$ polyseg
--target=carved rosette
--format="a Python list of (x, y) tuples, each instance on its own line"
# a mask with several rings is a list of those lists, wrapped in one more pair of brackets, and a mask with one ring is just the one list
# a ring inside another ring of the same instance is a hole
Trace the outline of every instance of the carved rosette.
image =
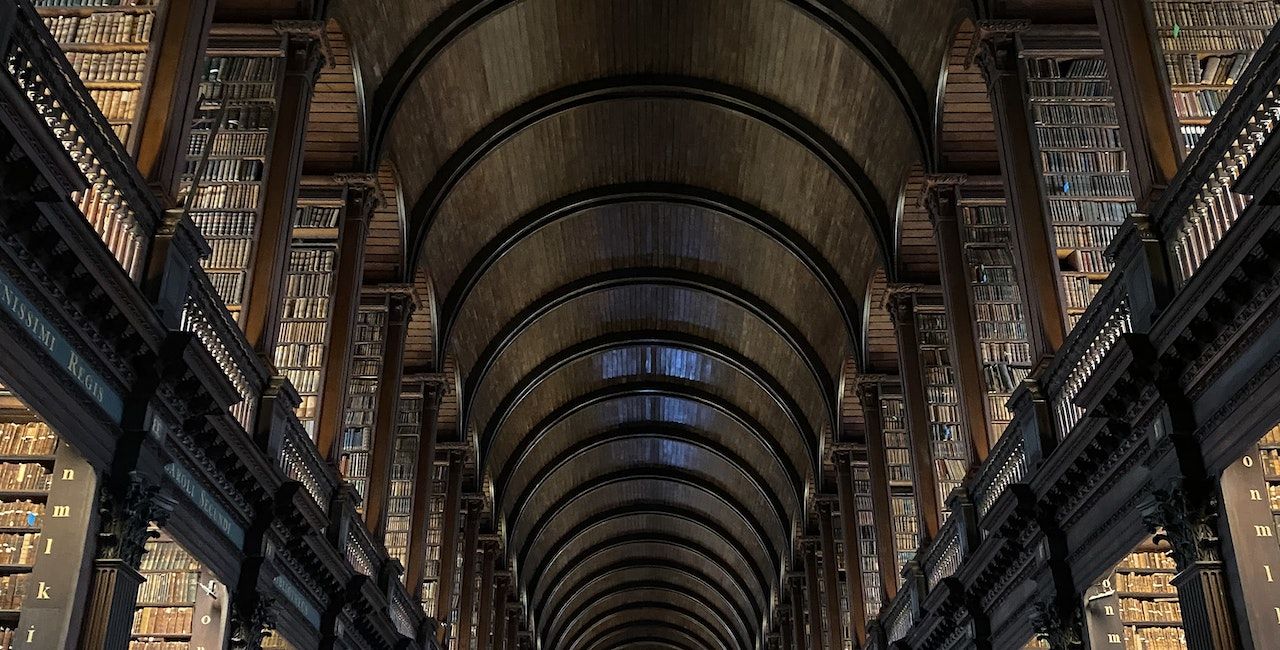
[(273, 598), (255, 598), (251, 607), (232, 602), (230, 621), (231, 634), (228, 643), (229, 647), (235, 650), (256, 650), (261, 647), (262, 641), (276, 625), (276, 615)]
[(168, 508), (162, 506), (159, 497), (160, 488), (136, 472), (131, 472), (122, 488), (114, 491), (109, 481), (105, 484), (99, 495), (99, 510), (102, 521), (99, 534), (98, 555), (100, 559), (121, 560), (129, 566), (136, 568), (140, 566), (146, 542), (157, 535), (149, 529), (152, 522), (162, 525), (168, 518)]
[(1036, 638), (1045, 641), (1052, 650), (1076, 650), (1082, 647), (1083, 639), (1082, 622), (1078, 608), (1071, 608), (1068, 614), (1064, 615), (1050, 597), (1032, 604), (1031, 621)]
[(1220, 546), (1216, 530), (1217, 500), (1213, 490), (1202, 490), (1205, 496), (1191, 500), (1181, 486), (1170, 489), (1152, 489), (1150, 499), (1143, 509), (1143, 521), (1154, 534), (1156, 541), (1167, 541), (1172, 547), (1171, 555), (1180, 570), (1184, 570), (1199, 562), (1217, 562), (1221, 560)]

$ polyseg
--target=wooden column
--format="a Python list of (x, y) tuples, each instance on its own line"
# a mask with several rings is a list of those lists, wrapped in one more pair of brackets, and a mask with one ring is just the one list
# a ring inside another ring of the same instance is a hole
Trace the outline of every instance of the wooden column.
[[(835, 548), (833, 512), (833, 505), (829, 499), (818, 503), (818, 511), (819, 533), (822, 557), (822, 577), (826, 596), (828, 636), (829, 647), (839, 649), (844, 647), (844, 637), (841, 619), (843, 612), (840, 605), (840, 585), (838, 577), (837, 556)], [(857, 565), (850, 565), (849, 571), (853, 572)], [(846, 537), (845, 546), (849, 546), (851, 542)], [(852, 594), (848, 599), (852, 603)]]
[(817, 544), (812, 541), (807, 541), (802, 544), (802, 553), (808, 613), (808, 636), (811, 650), (820, 650), (824, 647), (823, 636), (823, 628), (822, 605), (816, 555), (818, 551)]
[(467, 498), (464, 516), (465, 521), (463, 537), (462, 568), (458, 618), (455, 638), (458, 648), (469, 649), (471, 642), (471, 627), (475, 607), (476, 579), (475, 571), (481, 512), (481, 503), (479, 497)]
[(1262, 464), (1255, 448), (1225, 469), (1220, 478), (1221, 506), (1220, 534), (1222, 538), (1225, 567), (1238, 617), (1245, 650), (1264, 650), (1279, 623), (1276, 613), (1280, 606), (1280, 545), (1270, 531), (1275, 525), (1268, 497), (1268, 491)]
[(499, 552), (497, 540), (487, 539), (481, 545), (482, 570), (479, 586), (479, 596), (476, 639), (476, 650), (491, 650), (491, 636), (493, 631), (495, 595), (496, 586), (494, 582), (496, 558)]
[(1027, 21), (979, 21), (978, 61), (989, 89), (998, 141), (1002, 174), (1005, 180), (1021, 289), (1027, 306), (1028, 332), (1034, 366), (1041, 366), (1062, 345), (1066, 335), (1066, 319), (1056, 267), (1056, 253), (1052, 245), (1053, 239), (1041, 198), (1042, 186), (1037, 171), (1036, 153), (1032, 143), (1032, 127), (1028, 115), (1029, 100), (1019, 73), (1015, 34), (1028, 26)]
[(504, 568), (495, 578), (494, 621), (492, 640), (492, 650), (504, 650), (505, 646), (508, 615), (508, 600), (511, 576)]
[(969, 180), (963, 174), (926, 176), (926, 201), (935, 236), (940, 265), (940, 280), (951, 344), (951, 364), (955, 373), (962, 423), (967, 432), (972, 467), (979, 466), (988, 456), (993, 443), (990, 437), (990, 415), (987, 411), (986, 388), (982, 372), (972, 295), (969, 285), (971, 274), (965, 255), (961, 227), (959, 186)]
[(915, 315), (916, 291), (922, 288), (914, 285), (890, 285), (889, 306), (896, 334), (904, 405), (907, 416), (914, 480), (914, 491), (920, 530), (920, 546), (924, 547), (938, 534), (941, 518), (941, 508), (937, 476), (930, 436), (930, 423), (923, 368), (919, 353), (919, 339)]
[(263, 179), (263, 210), (256, 244), (252, 258), (241, 322), (249, 342), (260, 357), (270, 365), (274, 366), (274, 351), (277, 341), (284, 279), (287, 271), (293, 219), (295, 210), (307, 121), (313, 87), (323, 61), (324, 26), (322, 22), (282, 21), (275, 26), (285, 39), (285, 67), (275, 126)]
[(359, 308), (364, 262), (365, 246), (371, 214), (382, 200), (375, 176), (369, 175), (343, 175), (336, 178), (346, 185), (345, 204), (340, 216), (338, 252), (335, 262), (334, 289), (331, 304), (331, 322), (322, 371), (322, 388), (317, 425), (316, 446), (326, 459), (336, 464), (339, 454), (351, 360), (351, 347)]
[(411, 514), (405, 583), (412, 598), (417, 601), (421, 599), (423, 582), (425, 575), (427, 536), (430, 517), (430, 508), (433, 497), (436, 450), (436, 439), (439, 407), (447, 385), (442, 375), (434, 375), (422, 378), (414, 378), (423, 380), (423, 408), (419, 440), (417, 467), (414, 477), (413, 505)]
[(461, 508), (461, 498), (463, 471), (463, 455), (461, 451), (452, 450), (447, 453), (449, 462), (446, 479), (447, 483), (445, 499), (443, 506), (443, 526), (440, 551), (440, 570), (435, 617), (439, 622), (450, 622), (451, 603), (455, 580), (457, 549), (459, 530), (459, 517), (462, 513)]
[(866, 646), (866, 617), (863, 578), (858, 536), (856, 498), (853, 487), (852, 464), (852, 454), (846, 451), (838, 451), (835, 455), (836, 475), (846, 571), (846, 581), (849, 603), (849, 628), (854, 638), (854, 646), (859, 648)]
[(214, 0), (168, 0), (157, 16), (163, 20), (152, 29), (159, 44), (151, 58), (152, 75), (145, 104), (141, 109), (140, 128), (133, 148), (137, 165), (149, 185), (168, 207), (174, 207), (181, 177), (185, 168), (185, 155), (198, 98), (199, 82), (215, 4)]
[(521, 621), (521, 617), (520, 610), (518, 605), (513, 605), (509, 610), (505, 644), (503, 650), (518, 650), (518, 637)]
[(399, 413), (399, 398), (403, 373), (404, 353), (408, 324), (415, 306), (410, 287), (392, 288), (388, 296), (388, 307), (383, 359), (376, 396), (377, 403), (370, 460), (367, 503), (364, 512), (366, 524), (376, 539), (384, 539), (385, 533), (387, 504), (390, 497), (391, 473), (394, 454), (396, 424)]
[(791, 574), (787, 579), (791, 602), (790, 612), (792, 644), (793, 650), (805, 650), (807, 646), (804, 633), (805, 625), (804, 580), (803, 574)]
[(1156, 47), (1147, 18), (1149, 0), (1095, 0), (1094, 6), (1120, 120), (1122, 141), (1129, 156), (1128, 160), (1138, 211), (1147, 212), (1176, 173), (1182, 158), (1182, 145), (1174, 120), (1176, 113), (1170, 102), (1162, 80), (1163, 62), (1156, 58)]
[(881, 601), (888, 605), (896, 595), (898, 587), (890, 502), (890, 490), (880, 408), (880, 387), (878, 382), (869, 376), (859, 381), (860, 401), (864, 414), (867, 440), (869, 479), (871, 490), (872, 509), (876, 535), (876, 548), (883, 592)]

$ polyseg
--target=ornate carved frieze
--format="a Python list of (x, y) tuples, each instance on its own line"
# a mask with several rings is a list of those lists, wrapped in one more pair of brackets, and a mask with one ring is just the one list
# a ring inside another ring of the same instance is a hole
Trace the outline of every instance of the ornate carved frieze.
[(160, 496), (160, 487), (138, 472), (132, 472), (122, 481), (104, 480), (99, 496), (100, 529), (97, 548), (98, 558), (120, 560), (134, 568), (139, 567), (147, 540), (155, 536), (150, 527), (153, 522), (162, 526), (169, 516), (172, 505)]
[(1167, 541), (1172, 548), (1171, 555), (1181, 570), (1199, 562), (1217, 562), (1221, 560), (1221, 548), (1217, 534), (1217, 521), (1218, 505), (1214, 490), (1197, 490), (1196, 495), (1190, 495), (1180, 486), (1168, 488), (1157, 488), (1150, 491), (1150, 499), (1143, 504), (1143, 522), (1155, 535), (1156, 541)]
[(1052, 650), (1078, 650), (1083, 645), (1083, 621), (1079, 607), (1063, 608), (1057, 605), (1052, 597), (1047, 597), (1032, 604), (1031, 621), (1036, 638), (1045, 641)]

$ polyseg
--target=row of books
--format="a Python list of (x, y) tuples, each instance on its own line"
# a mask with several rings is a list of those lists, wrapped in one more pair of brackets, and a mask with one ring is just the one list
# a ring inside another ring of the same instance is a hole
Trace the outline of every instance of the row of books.
[(1172, 93), (1173, 104), (1178, 117), (1182, 119), (1208, 119), (1213, 117), (1222, 106), (1230, 90), (1225, 89), (1209, 88), (1193, 91), (1180, 91)]
[(1239, 0), (1207, 2), (1203, 0), (1152, 0), (1151, 8), (1158, 25), (1219, 25), (1223, 26), (1236, 25), (1273, 25), (1280, 20), (1280, 12), (1271, 0)]
[(1152, 600), (1128, 597), (1120, 598), (1120, 607), (1121, 617), (1124, 622), (1167, 622), (1176, 623), (1181, 622), (1180, 604), (1175, 600)]
[(166, 572), (146, 572), (146, 581), (139, 587), (137, 599), (138, 603), (161, 604), (180, 604), (193, 603), (197, 596), (200, 574), (194, 571), (170, 571)]
[(63, 53), (83, 82), (141, 83), (146, 69), (147, 58), (145, 53), (129, 52), (84, 52), (71, 51)]
[(144, 573), (177, 571), (184, 572), (198, 572), (201, 568), (201, 564), (189, 553), (175, 542), (151, 541), (146, 544), (146, 550), (139, 569)]
[(5, 462), (0, 464), (0, 490), (19, 491), (48, 490), (51, 485), (51, 475), (42, 464), (34, 463), (19, 463)]
[[(265, 155), (268, 142), (268, 135), (265, 131), (261, 132), (240, 132), (225, 129), (220, 131), (214, 139), (212, 148), (208, 152), (208, 156), (254, 156), (261, 157)], [(205, 155), (205, 150), (209, 145), (209, 132), (192, 131), (187, 150), (188, 156), (197, 157)]]
[(1106, 79), (1106, 74), (1105, 62), (1101, 59), (1079, 58), (1033, 58), (1027, 60), (1028, 73), (1034, 79)]
[(227, 306), (237, 306), (241, 304), (245, 283), (245, 273), (241, 271), (215, 271), (206, 269), (209, 280), (216, 292)]
[(21, 500), (6, 500), (0, 503), (0, 527), (17, 528), (27, 527), (32, 528), (40, 528), (43, 524), (46, 504), (33, 502), (30, 498)]
[(1071, 95), (1085, 97), (1100, 97), (1107, 94), (1109, 87), (1109, 83), (1102, 79), (1093, 80), (1075, 79), (1048, 79), (1036, 80), (1029, 81), (1030, 91), (1037, 96), (1033, 101), (1044, 102), (1063, 101), (1063, 95)]
[(26, 596), (30, 574), (21, 573), (10, 575), (0, 576), (0, 609), (14, 610), (21, 608)]
[(1030, 363), (1030, 346), (1025, 340), (1014, 340), (1012, 341), (980, 341), (979, 350), (985, 362), (995, 363), (1025, 365)]
[(265, 82), (225, 83), (219, 82), (202, 82), (199, 87), (199, 97), (203, 106), (205, 102), (211, 105), (229, 103), (237, 103), (248, 104), (256, 102), (266, 107), (274, 103), (275, 99), (275, 82)]
[(1180, 27), (1175, 33), (1171, 30), (1161, 35), (1160, 42), (1163, 51), (1168, 54), (1177, 52), (1194, 53), (1206, 51), (1255, 50), (1261, 47), (1269, 26), (1257, 26), (1253, 29), (1241, 28), (1229, 29), (1186, 27)]
[(151, 638), (143, 638), (131, 639), (129, 646), (129, 650), (190, 650), (190, 644), (186, 641), (175, 641)]
[(276, 361), (277, 365), (294, 368), (313, 369), (318, 369), (323, 362), (325, 345), (321, 343), (294, 343), (284, 342), (277, 347)]
[(7, 455), (52, 455), (57, 447), (58, 437), (44, 422), (33, 422), (29, 423), (0, 423), (0, 454)]
[(203, 160), (193, 157), (185, 163), (185, 173), (191, 177), (198, 173), (201, 182), (225, 181), (252, 181), (257, 182), (262, 180), (264, 170), (263, 161), (256, 159), (217, 159)]
[(1046, 125), (1041, 125), (1036, 130), (1036, 138), (1037, 144), (1042, 151), (1046, 149), (1082, 149), (1097, 150), (1120, 149), (1122, 146), (1118, 129), (1105, 127), (1086, 127), (1082, 126), (1063, 128)]
[(140, 607), (135, 612), (131, 633), (137, 636), (187, 634), (191, 634), (192, 612), (192, 607)]
[(255, 210), (258, 206), (260, 190), (260, 185), (256, 183), (230, 184), (216, 182), (208, 185), (201, 184), (189, 199), (189, 207), (198, 210)]
[(33, 0), (33, 4), (38, 7), (155, 7), (156, 3), (149, 0)]
[(1004, 363), (988, 363), (983, 364), (984, 379), (992, 392), (1005, 393), (1012, 393), (1022, 382), (1027, 376), (1029, 369), (1025, 367), (1017, 367)]
[(1106, 256), (1104, 250), (1076, 249), (1071, 254), (1066, 261), (1069, 269), (1075, 271), (1086, 273), (1099, 274), (1109, 273), (1113, 266)]
[(1120, 224), (1134, 211), (1134, 204), (1130, 202), (1068, 201), (1055, 201), (1048, 204), (1048, 215), (1055, 226), (1074, 223), (1101, 224)]
[(54, 38), (62, 45), (73, 43), (102, 44), (150, 44), (154, 13), (95, 12), (84, 16), (76, 15), (66, 15), (44, 16), (43, 20)]
[(966, 226), (964, 233), (964, 238), (967, 243), (972, 244), (990, 244), (1001, 245), (1010, 242), (1010, 233), (1007, 227), (983, 226)]
[(317, 326), (323, 331), (328, 321), (330, 310), (330, 299), (326, 297), (287, 297), (282, 300), (282, 311), (281, 318), (292, 321), (303, 321), (292, 324)]
[(1143, 650), (1186, 650), (1187, 646), (1184, 630), (1180, 627), (1147, 627), (1125, 626), (1122, 635), (1125, 648), (1137, 648)]
[(193, 222), (207, 239), (252, 237), (256, 234), (257, 215), (251, 212), (211, 211), (193, 212), (191, 216)]
[(341, 211), (338, 207), (324, 206), (298, 206), (295, 211), (294, 228), (315, 228), (332, 229), (337, 228)]
[(975, 277), (972, 286), (975, 302), (1004, 302), (1017, 303), (1021, 300), (1011, 268), (1005, 267), (996, 274), (989, 273), (990, 269), (979, 267), (974, 270)]
[(1243, 72), (1252, 56), (1251, 52), (1201, 57), (1194, 53), (1168, 54), (1164, 56), (1165, 69), (1171, 83), (1175, 85), (1223, 85), (1234, 83)]
[(1177, 572), (1177, 565), (1167, 552), (1159, 551), (1139, 551), (1129, 554), (1121, 565), (1117, 566), (1116, 571), (1122, 572), (1128, 569), (1166, 569), (1172, 572)]
[(1170, 574), (1158, 573), (1129, 573), (1119, 572), (1114, 574), (1113, 581), (1115, 590), (1121, 592), (1134, 592), (1148, 594), (1176, 594), (1176, 588), (1169, 582)]
[(1113, 124), (1118, 121), (1118, 115), (1115, 107), (1110, 104), (1077, 104), (1073, 105), (1059, 104), (1035, 104), (1031, 106), (1033, 119), (1040, 124), (1077, 124), (1082, 125)]
[(1068, 309), (1081, 310), (1086, 308), (1100, 289), (1100, 284), (1090, 281), (1089, 277), (1065, 274), (1060, 274), (1064, 291), (1065, 302)]
[(248, 266), (254, 249), (254, 242), (249, 239), (224, 239), (211, 245), (211, 254), (204, 262), (205, 266), (211, 268), (244, 268)]
[(1097, 169), (1093, 170), (1083, 169), (1076, 173), (1067, 174), (1045, 173), (1045, 181), (1050, 198), (1087, 196), (1118, 197), (1132, 197), (1132, 187), (1128, 173), (1110, 173), (1106, 170)]
[(108, 120), (113, 122), (122, 121), (131, 121), (137, 113), (140, 93), (138, 90), (114, 90), (92, 89), (90, 93), (91, 97)]
[(1047, 172), (1059, 173), (1081, 171), (1095, 171), (1115, 173), (1127, 173), (1127, 153), (1122, 150), (1098, 151), (1051, 151), (1041, 151), (1042, 169)]
[(232, 83), (237, 82), (275, 82), (278, 76), (282, 59), (278, 57), (232, 56), (216, 56), (206, 58), (204, 72), (202, 76), (204, 82)]
[(280, 327), (280, 339), (293, 343), (324, 343), (327, 339), (327, 330), (324, 322), (312, 321), (293, 321), (282, 323)]
[[(976, 334), (980, 340), (1025, 340), (1027, 336), (1026, 326), (1020, 315), (1014, 319), (999, 321), (980, 321), (976, 323)], [(1000, 306), (1016, 306), (1014, 305), (996, 305)]]
[(290, 252), (289, 271), (291, 275), (286, 282), (286, 290), (290, 295), (301, 296), (324, 296), (331, 290), (331, 277), (337, 252), (331, 247), (314, 247), (294, 246)]
[[(1008, 267), (1012, 265), (1012, 257), (1007, 246), (968, 246), (967, 251), (968, 263), (983, 266)], [(1006, 226), (1006, 228), (987, 228), (983, 230), (994, 233), (1004, 233), (999, 239), (1004, 239), (1003, 243), (1007, 243), (1009, 230)]]
[(0, 534), (0, 564), (31, 566), (35, 562), (40, 534), (36, 532), (30, 533), (8, 533)]
[[(1020, 303), (1000, 303), (978, 302), (973, 305), (976, 318), (980, 321), (994, 321), (990, 324), (1019, 324), (1023, 318), (1022, 307)], [(1005, 338), (1018, 338), (1016, 337), (1001, 337)]]
[(1053, 231), (1056, 247), (1060, 249), (1077, 249), (1081, 248), (1100, 249), (1105, 249), (1119, 231), (1119, 226), (1098, 225), (1054, 224)]

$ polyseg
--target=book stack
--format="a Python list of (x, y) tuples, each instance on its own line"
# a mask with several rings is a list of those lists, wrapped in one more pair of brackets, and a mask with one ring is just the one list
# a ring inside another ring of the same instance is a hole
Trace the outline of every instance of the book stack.
[(962, 209), (962, 233), (965, 261), (970, 271), (970, 286), (973, 303), (977, 342), (986, 393), (989, 435), (993, 442), (1001, 436), (1013, 416), (1006, 405), (1012, 393), (1028, 375), (1031, 364), (1031, 354), (1020, 287), (1017, 282), (1011, 231), (1007, 209), (1002, 202), (976, 202), (965, 204)]
[(960, 422), (959, 396), (954, 369), (951, 363), (950, 335), (946, 314), (942, 306), (917, 303), (914, 317), (917, 330), (929, 423), (930, 439), (940, 503), (945, 503), (952, 490), (958, 487), (968, 471), (968, 440)]
[(193, 610), (200, 588), (201, 564), (177, 543), (166, 538), (148, 540), (140, 569), (146, 581), (139, 588), (131, 633), (130, 650), (186, 650), (192, 633)]
[(1110, 580), (1118, 602), (1117, 610), (1123, 626), (1124, 647), (1158, 650), (1182, 650), (1186, 648), (1177, 593), (1171, 583), (1178, 570), (1165, 547), (1159, 547), (1148, 540), (1120, 562)]
[(294, 236), (291, 244), (280, 315), (280, 326), (275, 358), (276, 366), (293, 384), (302, 400), (295, 413), (309, 435), (315, 439), (324, 361), (328, 344), (332, 309), (331, 296), (334, 288), (337, 251), (336, 232), (317, 230), (316, 222), (327, 223), (330, 212), (336, 225), (337, 207), (306, 205), (296, 209), (293, 225)]
[(1280, 18), (1280, 9), (1272, 2), (1260, 0), (1151, 0), (1151, 11), (1173, 106), (1187, 151), (1192, 149), (1208, 123), (1220, 108), (1232, 85), (1241, 77), (1253, 54), (1261, 45), (1270, 29)]
[(1115, 104), (1104, 60), (1093, 55), (1081, 57), (1040, 57), (1025, 60), (1031, 84), (1031, 109), (1039, 150), (1038, 160), (1046, 206), (1059, 263), (1058, 273), (1069, 326), (1074, 326), (1111, 271), (1111, 263), (1102, 255), (1122, 222), (1134, 210), (1133, 193), (1128, 172), (1128, 162), (1120, 140)]
[(868, 619), (877, 617), (881, 607), (881, 586), (878, 555), (876, 545), (876, 528), (873, 511), (869, 470), (864, 462), (852, 466), (853, 489), (857, 518), (856, 527), (859, 549), (860, 568), (862, 572), (863, 599)]
[(1259, 442), (1257, 451), (1267, 489), (1268, 500), (1277, 532), (1280, 532), (1280, 425), (1270, 429)]
[(268, 154), (268, 134), (275, 124), (278, 81), (282, 60), (279, 56), (210, 56), (205, 59), (199, 87), (199, 99), (186, 151), (187, 157), (181, 191), (183, 203), (214, 252), (202, 265), (226, 306), (237, 317), (243, 303), (261, 212), (265, 162)]
[(400, 394), (395, 434), (395, 447), (393, 451), (390, 491), (387, 514), (387, 529), (384, 542), (390, 556), (397, 558), (407, 567), (411, 516), (414, 495), (413, 490), (417, 466), (423, 402), (424, 402), (421, 384), (404, 384), (405, 391)]
[(440, 548), (444, 531), (444, 507), (448, 481), (448, 463), (436, 461), (432, 466), (433, 475), (431, 500), (428, 509), (428, 514), (422, 598), (421, 602), (424, 612), (431, 616), (435, 616), (441, 563)]
[(919, 545), (918, 519), (913, 489), (914, 477), (903, 395), (883, 386), (880, 395), (880, 411), (886, 457), (886, 467), (889, 480), (891, 517), (896, 563), (894, 574), (900, 583), (903, 567), (914, 557)]
[(157, 13), (162, 7), (158, 1), (127, 2), (118, 0), (35, 0), (34, 4), (53, 37), (63, 50), (71, 66), (80, 77), (121, 141), (130, 146), (139, 116), (140, 101), (152, 73), (150, 63), (153, 57), (152, 41)]
[(387, 313), (385, 299), (374, 303), (362, 304), (359, 310), (353, 340), (352, 358), (344, 420), (339, 469), (343, 476), (360, 494), (359, 510), (363, 511), (366, 497), (370, 455), (376, 411), (376, 397), (382, 365)]
[[(60, 443), (57, 434), (31, 412), (20, 409), (6, 409), (5, 419), (0, 420), (0, 457), (6, 462), (0, 462), (0, 589), (0, 621), (11, 624), (16, 622), (29, 588), (29, 575), (40, 556), (42, 531), (55, 463), (54, 455)], [(0, 627), (0, 648), (7, 647), (12, 640), (11, 634)]]

